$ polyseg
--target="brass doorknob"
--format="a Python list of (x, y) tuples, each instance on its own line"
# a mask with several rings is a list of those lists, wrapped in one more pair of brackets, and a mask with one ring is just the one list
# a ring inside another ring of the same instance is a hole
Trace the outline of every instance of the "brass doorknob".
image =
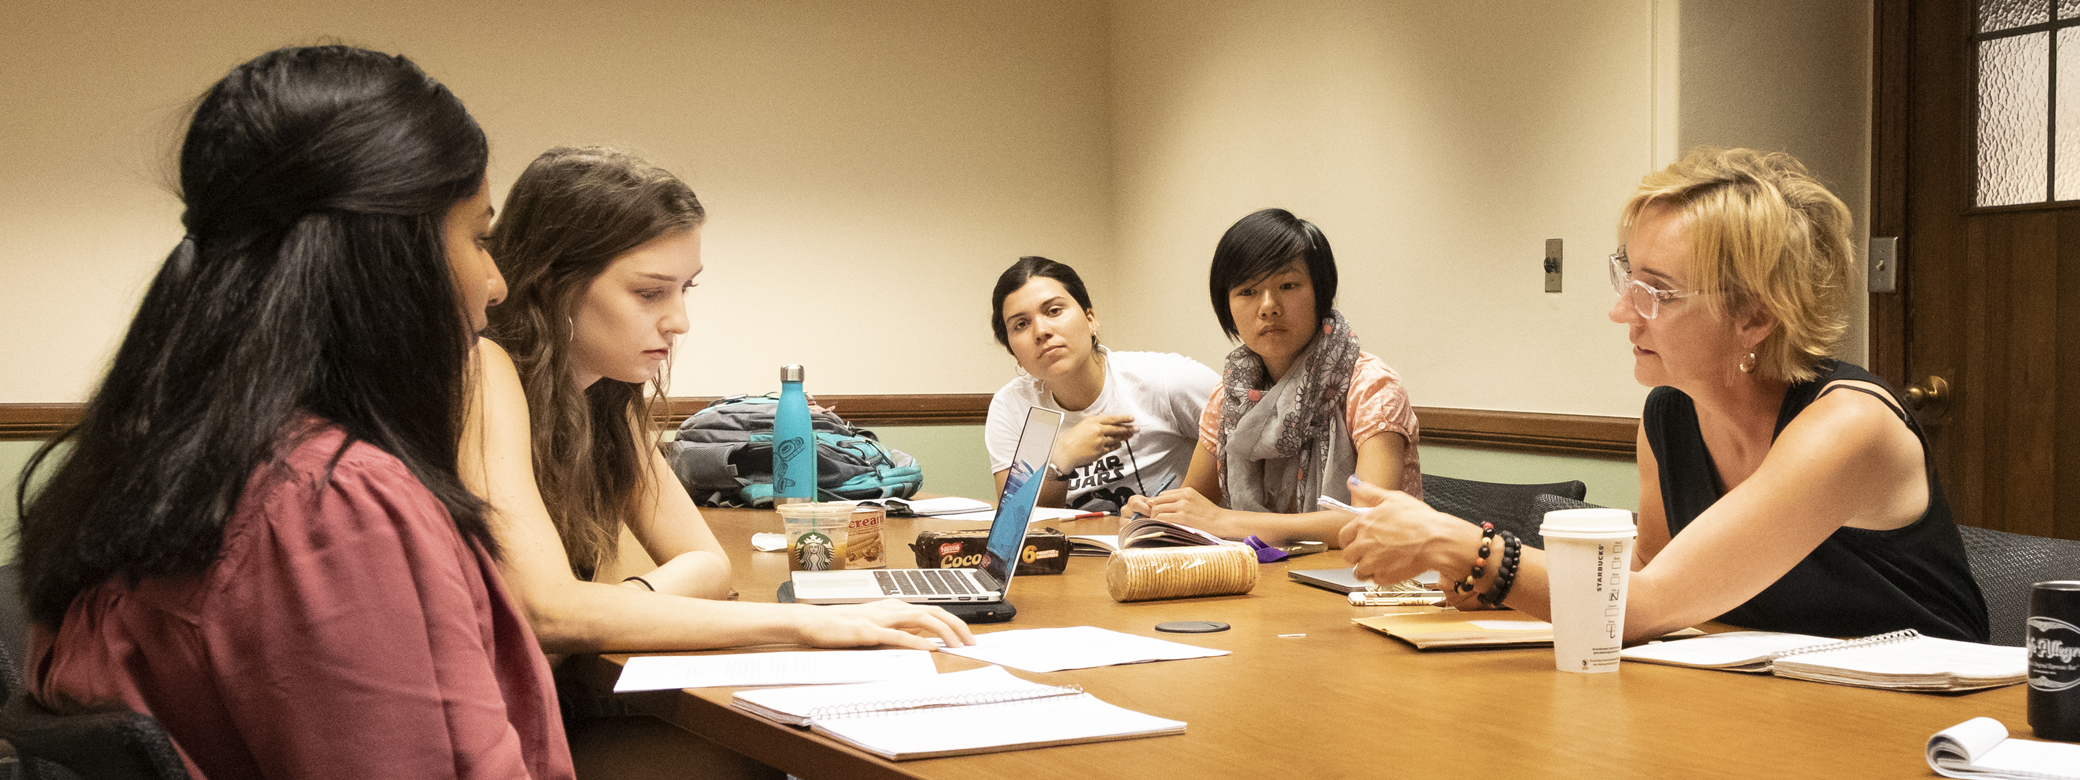
[(1932, 375), (1922, 382), (1909, 385), (1905, 391), (1907, 405), (1916, 411), (1937, 412), (1943, 410), (1951, 397), (1950, 383), (1941, 377)]

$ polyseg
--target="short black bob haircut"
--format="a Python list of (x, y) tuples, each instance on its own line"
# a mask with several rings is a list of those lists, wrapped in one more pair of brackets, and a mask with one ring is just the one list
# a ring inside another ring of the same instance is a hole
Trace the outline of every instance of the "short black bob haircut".
[(1026, 256), (1020, 258), (1000, 275), (992, 295), (992, 327), (996, 340), (1009, 351), (1008, 336), (1003, 310), (1004, 300), (1036, 277), (1055, 279), (1085, 311), (1090, 311), (1092, 306), (1086, 287), (1076, 272), (1068, 265), (1040, 256)]
[(1251, 213), (1230, 227), (1217, 245), (1210, 269), (1209, 290), (1213, 308), (1225, 334), (1232, 340), (1239, 340), (1239, 332), (1228, 303), (1230, 291), (1278, 272), (1295, 261), (1304, 262), (1315, 294), (1315, 313), (1318, 325), (1332, 310), (1337, 288), (1337, 269), (1329, 242), (1315, 225), (1285, 210), (1273, 208)]

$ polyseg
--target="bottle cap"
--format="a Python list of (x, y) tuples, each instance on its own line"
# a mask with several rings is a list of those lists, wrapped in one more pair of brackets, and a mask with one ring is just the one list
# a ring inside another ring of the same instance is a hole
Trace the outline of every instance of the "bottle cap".
[(781, 382), (803, 382), (805, 371), (802, 365), (787, 364), (781, 368)]

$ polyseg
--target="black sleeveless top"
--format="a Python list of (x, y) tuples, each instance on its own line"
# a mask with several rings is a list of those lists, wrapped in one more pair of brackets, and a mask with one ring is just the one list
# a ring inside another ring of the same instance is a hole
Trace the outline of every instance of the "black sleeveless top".
[[(1929, 456), (1926, 436), (1911, 416), (1902, 412), (1894, 397), (1851, 385), (1832, 388), (1875, 395), (1898, 415), (1922, 443), (1930, 493), (1927, 511), (1911, 525), (1890, 531), (1840, 527), (1779, 580), (1718, 619), (1742, 627), (1829, 636), (1862, 636), (1913, 627), (1928, 636), (1982, 642), (1989, 640), (1988, 614)], [(1649, 394), (1642, 422), (1657, 461), (1664, 512), (1671, 537), (1679, 534), (1723, 494), (1712, 458), (1705, 447), (1692, 399), (1672, 387), (1658, 387)], [(1819, 397), (1829, 382), (1844, 380), (1870, 382), (1892, 393), (1891, 388), (1859, 366), (1823, 359), (1816, 380), (1793, 384), (1785, 395), (1775, 427), (1776, 434)]]

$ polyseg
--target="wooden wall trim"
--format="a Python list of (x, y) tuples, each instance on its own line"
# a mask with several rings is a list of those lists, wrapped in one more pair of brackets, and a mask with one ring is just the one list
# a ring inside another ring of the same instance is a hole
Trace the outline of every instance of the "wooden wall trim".
[(1428, 407), (1416, 407), (1422, 443), (1517, 451), (1562, 456), (1582, 456), (1630, 460), (1636, 457), (1638, 418)]
[[(1427, 407), (1417, 407), (1423, 443), (1576, 457), (1633, 458), (1638, 420), (1632, 418)], [(817, 401), (860, 425), (979, 425), (985, 422), (991, 394), (962, 394), (818, 395)], [(79, 418), (80, 404), (0, 404), (0, 440), (37, 440), (50, 438)], [(676, 397), (658, 417), (660, 424), (675, 427), (687, 416), (713, 401), (714, 397)]]

